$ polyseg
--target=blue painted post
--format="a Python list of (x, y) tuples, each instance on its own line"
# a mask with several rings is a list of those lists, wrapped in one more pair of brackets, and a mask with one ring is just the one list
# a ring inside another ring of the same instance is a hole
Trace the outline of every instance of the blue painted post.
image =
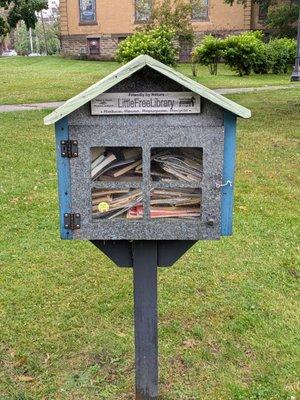
[(154, 241), (133, 241), (133, 262), (134, 284), (134, 300), (135, 322), (135, 356), (136, 378), (136, 400), (157, 400), (158, 392), (158, 364), (157, 301), (157, 243)]
[(60, 231), (62, 239), (72, 239), (72, 231), (64, 228), (64, 213), (71, 213), (71, 184), (70, 163), (70, 159), (66, 157), (61, 157), (61, 140), (69, 140), (68, 121), (67, 116), (55, 123), (56, 139), (56, 154), (57, 160), (58, 182), (58, 192), (60, 211)]
[(236, 156), (236, 121), (237, 117), (232, 113), (225, 110), (224, 113), (224, 125), (225, 129), (224, 148), (223, 182), (223, 184), (228, 184), (222, 187), (221, 214), (221, 236), (228, 236), (232, 235), (233, 217), (234, 191), (235, 160)]

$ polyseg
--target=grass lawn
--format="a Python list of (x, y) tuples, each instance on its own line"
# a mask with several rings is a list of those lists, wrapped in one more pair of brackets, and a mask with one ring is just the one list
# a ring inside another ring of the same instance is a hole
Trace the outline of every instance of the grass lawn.
[[(1, 91), (0, 100), (0, 104), (28, 103), (50, 101), (60, 101), (68, 99), (102, 78), (120, 66), (113, 62), (106, 62), (84, 61), (65, 59), (57, 57), (38, 57), (34, 58), (26, 57), (0, 58)], [(199, 67), (197, 81), (211, 88), (236, 87), (254, 87), (268, 85), (285, 85), (290, 83), (290, 74), (272, 75), (253, 75), (246, 77), (239, 77), (233, 72), (223, 65), (220, 65), (218, 76), (210, 76), (206, 67)], [(182, 64), (178, 66), (178, 70), (183, 73), (192, 78), (191, 67), (187, 64)]]
[[(160, 400), (300, 400), (300, 390), (298, 362), (300, 358), (299, 337), (300, 328), (299, 301), (299, 175), (296, 169), (299, 151), (300, 103), (300, 90), (230, 96), (235, 100), (253, 109), (253, 119), (239, 122), (235, 218), (235, 235), (217, 242), (199, 242), (173, 268), (159, 271), (160, 353)], [(132, 301), (132, 271), (118, 268), (88, 242), (63, 242), (59, 240), (53, 129), (41, 124), (46, 112), (32, 112), (0, 114), (1, 160), (0, 203), (1, 207), (0, 248), (0, 400), (128, 400), (133, 398), (134, 375), (133, 362)], [(110, 64), (73, 63), (54, 59), (53, 63), (66, 62), (73, 73), (79, 64), (91, 68)], [(68, 80), (70, 74), (61, 74)]]

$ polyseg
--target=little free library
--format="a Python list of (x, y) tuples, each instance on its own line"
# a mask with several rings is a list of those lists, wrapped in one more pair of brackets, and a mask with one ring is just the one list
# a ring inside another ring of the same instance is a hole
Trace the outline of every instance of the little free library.
[(133, 267), (134, 275), (136, 371), (136, 400), (157, 399), (158, 368), (157, 363), (157, 266), (170, 266), (190, 247), (198, 240), (215, 240), (232, 234), (232, 227), (236, 142), (236, 117), (251, 118), (250, 110), (199, 84), (167, 66), (146, 55), (141, 55), (67, 102), (44, 119), (46, 124), (55, 124), (58, 180), (60, 211), (60, 229), (62, 239), (89, 240), (112, 259), (118, 266)]

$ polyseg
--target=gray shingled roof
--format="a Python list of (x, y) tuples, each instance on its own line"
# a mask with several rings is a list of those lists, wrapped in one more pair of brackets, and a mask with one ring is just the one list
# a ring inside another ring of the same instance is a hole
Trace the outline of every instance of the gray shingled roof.
[(250, 118), (252, 114), (250, 110), (234, 102), (206, 87), (200, 84), (158, 61), (147, 55), (141, 55), (115, 71), (87, 89), (76, 96), (67, 101), (49, 115), (45, 117), (44, 122), (46, 125), (53, 124), (106, 91), (144, 67), (147, 66), (159, 72), (165, 76), (177, 82), (188, 89), (240, 117), (245, 118)]

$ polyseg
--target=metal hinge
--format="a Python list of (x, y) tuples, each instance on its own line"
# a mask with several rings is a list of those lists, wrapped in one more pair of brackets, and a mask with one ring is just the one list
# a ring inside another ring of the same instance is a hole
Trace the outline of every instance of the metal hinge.
[(76, 140), (62, 140), (61, 143), (61, 155), (62, 157), (73, 158), (78, 157), (78, 141)]
[(65, 213), (64, 216), (64, 225), (65, 229), (76, 230), (77, 230), (81, 228), (81, 215), (77, 213)]

